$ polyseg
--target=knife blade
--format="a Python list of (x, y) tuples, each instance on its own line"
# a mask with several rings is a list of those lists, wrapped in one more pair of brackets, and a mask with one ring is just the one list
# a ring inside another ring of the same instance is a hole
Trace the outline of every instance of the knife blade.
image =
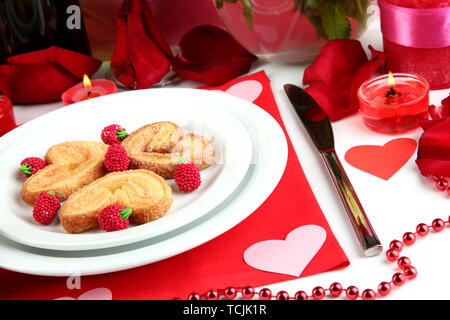
[(309, 94), (299, 87), (291, 84), (286, 84), (284, 88), (287, 95), (297, 114), (298, 115), (325, 163), (329, 172), (357, 236), (364, 253), (367, 256), (374, 256), (378, 255), (382, 252), (383, 248), (360, 202), (336, 153), (334, 146), (334, 137), (331, 122), (326, 114)]

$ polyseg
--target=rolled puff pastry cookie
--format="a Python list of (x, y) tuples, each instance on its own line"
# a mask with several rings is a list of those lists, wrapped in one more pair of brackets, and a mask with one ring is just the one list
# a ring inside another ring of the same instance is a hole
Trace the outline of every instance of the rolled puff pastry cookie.
[(132, 223), (143, 224), (157, 219), (165, 215), (171, 206), (173, 201), (172, 190), (165, 180), (161, 177), (153, 172), (148, 170), (129, 170), (127, 171), (110, 173), (86, 186), (71, 195), (63, 205), (60, 212), (59, 217), (63, 227), (68, 233), (79, 233), (98, 226), (98, 222), (97, 218), (102, 209), (113, 204), (118, 204), (125, 208), (132, 208), (132, 213), (129, 219)]
[(45, 156), (45, 160), (48, 165), (26, 180), (22, 187), (21, 195), (23, 200), (32, 206), (41, 192), (53, 191), (60, 202), (64, 201), (75, 191), (106, 174), (106, 170), (103, 163), (104, 157), (108, 146), (103, 143), (91, 141), (72, 141), (55, 145), (50, 148)]
[(184, 135), (182, 129), (175, 124), (170, 122), (159, 122), (146, 125), (132, 133), (121, 143), (126, 150), (131, 161), (130, 167), (136, 169), (145, 169), (152, 170), (166, 179), (172, 179), (176, 168), (181, 157), (185, 158), (187, 161), (194, 162), (201, 171), (203, 169), (214, 163), (215, 151), (213, 144), (208, 140), (201, 136), (190, 134)]

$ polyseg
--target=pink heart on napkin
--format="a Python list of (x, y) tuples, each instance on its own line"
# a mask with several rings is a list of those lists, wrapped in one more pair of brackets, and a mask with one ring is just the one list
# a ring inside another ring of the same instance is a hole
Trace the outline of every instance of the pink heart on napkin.
[(348, 150), (344, 158), (353, 166), (363, 171), (378, 177), (387, 181), (398, 171), (405, 165), (414, 153), (417, 147), (417, 143), (415, 140), (408, 138), (399, 138), (390, 141), (383, 146), (369, 145), (356, 146)]
[(271, 272), (291, 275), (299, 277), (307, 266), (309, 264), (325, 242), (327, 235), (326, 231), (322, 227), (315, 225), (305, 225), (295, 229), (288, 234), (285, 240), (269, 240), (256, 243), (249, 247), (244, 253), (244, 259), (247, 264), (257, 269)]

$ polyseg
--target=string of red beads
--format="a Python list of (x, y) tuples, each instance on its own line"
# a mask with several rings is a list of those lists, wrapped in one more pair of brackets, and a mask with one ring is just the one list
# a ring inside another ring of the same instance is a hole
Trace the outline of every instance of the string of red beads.
[(417, 271), (415, 267), (411, 265), (411, 260), (405, 256), (400, 257), (400, 253), (405, 245), (410, 246), (416, 242), (418, 236), (423, 238), (428, 235), (431, 229), (437, 232), (441, 232), (450, 222), (437, 218), (429, 225), (422, 223), (418, 224), (415, 232), (407, 232), (403, 234), (402, 241), (396, 239), (390, 242), (389, 248), (386, 252), (387, 261), (396, 262), (400, 271), (394, 274), (389, 282), (381, 282), (378, 286), (377, 291), (370, 289), (366, 289), (361, 292), (356, 286), (350, 286), (345, 289), (339, 282), (333, 282), (328, 289), (318, 286), (313, 289), (310, 295), (301, 290), (296, 292), (293, 297), (286, 291), (280, 291), (274, 295), (269, 288), (264, 288), (257, 292), (252, 286), (242, 287), (230, 287), (218, 290), (212, 289), (203, 294), (193, 292), (186, 298), (189, 300), (217, 300), (221, 298), (232, 300), (236, 298), (239, 292), (243, 299), (248, 299), (258, 298), (261, 300), (323, 300), (327, 295), (335, 298), (344, 296), (348, 299), (355, 300), (359, 298), (363, 300), (373, 300), (378, 297), (383, 296), (387, 296), (391, 291), (393, 287), (399, 287), (405, 284), (407, 280), (413, 280), (417, 275)]

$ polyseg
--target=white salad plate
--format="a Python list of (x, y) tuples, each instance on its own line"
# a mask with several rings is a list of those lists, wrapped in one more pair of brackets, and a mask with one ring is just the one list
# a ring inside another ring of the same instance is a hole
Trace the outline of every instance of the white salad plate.
[[(265, 201), (275, 188), (284, 173), (288, 155), (286, 138), (278, 123), (266, 112), (250, 102), (223, 93), (189, 89), (152, 89), (147, 91), (139, 91), (116, 95), (116, 99), (121, 95), (127, 101), (144, 100), (153, 95), (176, 96), (186, 104), (190, 101), (200, 104), (208, 101), (210, 107), (219, 109), (236, 117), (249, 130), (253, 150), (251, 164), (243, 179), (239, 179), (237, 188), (222, 202), (207, 213), (193, 221), (169, 232), (138, 242), (112, 248), (78, 251), (63, 251), (42, 249), (21, 244), (0, 235), (0, 268), (30, 274), (50, 276), (89, 275), (120, 271), (160, 261), (194, 248), (222, 234), (235, 226), (250, 215)], [(9, 144), (0, 142), (0, 154), (4, 151)], [(131, 108), (131, 103), (127, 104)]]
[[(215, 100), (203, 91), (195, 90), (165, 89), (156, 89), (143, 91), (129, 92), (92, 99), (50, 113), (27, 123), (0, 139), (0, 161), (2, 165), (0, 173), (0, 234), (16, 242), (43, 249), (73, 251), (99, 249), (120, 246), (159, 236), (183, 226), (199, 218), (210, 211), (226, 199), (236, 188), (247, 173), (252, 157), (252, 142), (248, 130), (233, 116), (222, 110), (223, 102), (219, 99)], [(174, 202), (168, 212), (164, 217), (143, 225), (131, 225), (128, 229), (117, 232), (106, 232), (98, 228), (79, 234), (70, 234), (65, 231), (57, 218), (49, 225), (41, 225), (32, 218), (33, 208), (22, 201), (20, 193), (24, 181), (17, 169), (23, 159), (30, 156), (38, 156), (43, 158), (46, 152), (52, 145), (66, 141), (85, 140), (101, 141), (100, 132), (105, 126), (115, 123), (122, 125), (130, 133), (144, 125), (159, 121), (171, 121), (182, 127), (185, 133), (194, 133), (207, 137), (214, 145), (216, 153), (215, 162), (209, 167), (201, 171), (202, 184), (199, 189), (188, 193), (180, 192), (173, 179), (167, 181), (172, 186)]]

